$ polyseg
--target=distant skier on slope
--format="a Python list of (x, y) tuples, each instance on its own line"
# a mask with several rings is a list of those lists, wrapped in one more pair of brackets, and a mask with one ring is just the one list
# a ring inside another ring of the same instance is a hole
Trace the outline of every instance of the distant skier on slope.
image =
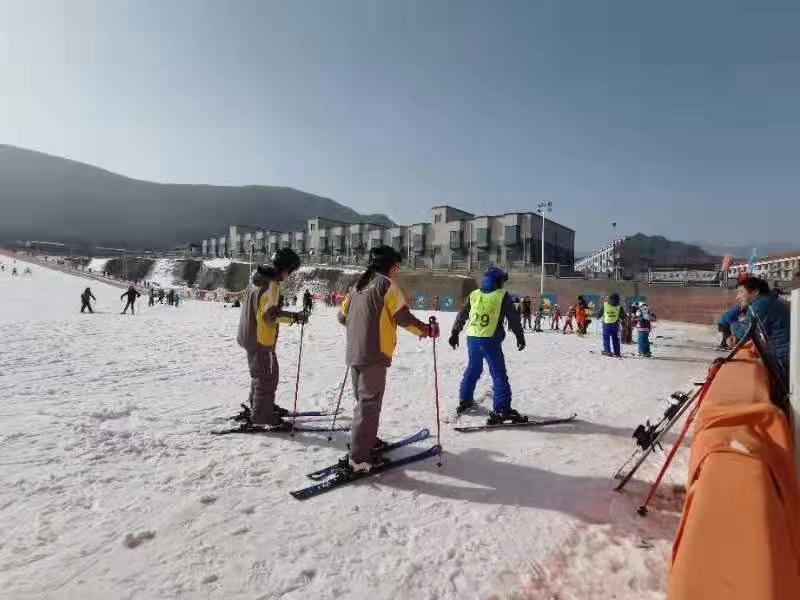
[(155, 302), (156, 294), (156, 292), (154, 288), (150, 288), (148, 296), (148, 306), (154, 306)]
[(367, 268), (354, 287), (350, 289), (340, 308), (338, 319), (347, 328), (346, 363), (350, 368), (353, 391), (356, 402), (351, 432), (350, 451), (340, 462), (342, 468), (353, 471), (367, 471), (381, 462), (380, 452), (384, 444), (377, 436), (381, 409), (387, 374), (396, 346), (397, 325), (420, 337), (431, 336), (431, 327), (418, 319), (410, 312), (401, 290), (394, 281), (403, 257), (390, 246), (380, 246), (370, 251)]
[(159, 304), (163, 304), (164, 299), (166, 294), (163, 288), (160, 288), (158, 294), (158, 296)]
[(275, 404), (275, 395), (279, 379), (279, 366), (275, 348), (279, 332), (279, 323), (306, 323), (309, 316), (304, 312), (289, 312), (279, 309), (280, 282), (285, 281), (300, 265), (300, 258), (292, 249), (283, 248), (276, 251), (271, 258), (272, 266), (259, 266), (252, 277), (253, 288), (248, 291), (241, 309), (237, 342), (247, 353), (247, 359), (251, 380), (249, 399), (252, 424), (288, 428), (290, 424), (281, 419), (288, 411)]
[(96, 300), (91, 291), (90, 287), (87, 287), (81, 295), (82, 306), (79, 312), (84, 313), (85, 309), (88, 309), (89, 313), (94, 313), (91, 305), (90, 300)]
[(309, 290), (305, 290), (303, 297), (303, 310), (310, 314), (313, 308), (313, 297)]
[(133, 285), (131, 285), (126, 292), (121, 295), (119, 299), (127, 298), (126, 304), (121, 314), (126, 314), (128, 307), (130, 307), (132, 316), (134, 313), (134, 304), (137, 298), (142, 295), (137, 291)]
[(488, 424), (496, 424), (506, 422), (526, 422), (527, 418), (511, 408), (512, 395), (502, 348), (505, 332), (503, 325), (504, 318), (515, 336), (518, 350), (523, 350), (526, 344), (519, 317), (511, 297), (502, 287), (509, 276), (498, 267), (490, 267), (485, 273), (481, 286), (470, 294), (466, 303), (456, 317), (448, 342), (455, 351), (459, 344), (458, 335), (467, 324), (467, 344), (469, 360), (460, 383), (458, 413), (459, 415), (474, 405), (474, 390), (483, 370), (483, 361), (487, 362), (493, 382), (493, 409), (489, 414)]

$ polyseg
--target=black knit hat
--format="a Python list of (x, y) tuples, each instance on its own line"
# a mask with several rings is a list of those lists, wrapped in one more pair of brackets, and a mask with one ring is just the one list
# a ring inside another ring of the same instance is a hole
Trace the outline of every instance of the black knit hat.
[(293, 272), (299, 268), (301, 262), (299, 257), (291, 248), (280, 248), (274, 252), (271, 258), (271, 261), (275, 269), (280, 272), (283, 271)]
[(387, 273), (393, 266), (398, 265), (402, 262), (402, 255), (391, 246), (383, 245), (370, 250), (368, 266), (379, 273)]

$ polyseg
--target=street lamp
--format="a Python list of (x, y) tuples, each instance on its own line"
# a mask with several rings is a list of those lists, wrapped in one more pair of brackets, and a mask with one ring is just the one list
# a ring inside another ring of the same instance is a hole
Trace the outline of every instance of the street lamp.
[(544, 236), (545, 220), (545, 213), (552, 212), (552, 201), (540, 202), (537, 206), (537, 211), (542, 217), (541, 244), (541, 265), (540, 288), (540, 305), (542, 301), (544, 290), (545, 260), (545, 240)]
[(612, 222), (612, 242), (611, 246), (612, 260), (612, 264), (613, 280), (617, 280), (617, 268), (616, 245), (616, 222)]
[(252, 274), (253, 254), (255, 245), (255, 241), (251, 238), (248, 240), (249, 252), (250, 272), (250, 276), (248, 282), (248, 287), (252, 279)]

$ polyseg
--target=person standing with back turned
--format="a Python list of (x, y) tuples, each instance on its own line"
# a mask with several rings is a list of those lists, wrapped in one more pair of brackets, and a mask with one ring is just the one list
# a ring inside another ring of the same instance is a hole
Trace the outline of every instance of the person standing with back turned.
[(279, 331), (279, 323), (307, 323), (307, 312), (294, 313), (281, 310), (279, 306), (280, 282), (285, 281), (300, 265), (300, 258), (292, 249), (282, 248), (274, 253), (271, 260), (273, 266), (259, 266), (252, 277), (253, 289), (249, 290), (241, 309), (237, 342), (247, 353), (247, 359), (251, 380), (249, 399), (252, 424), (257, 425), (287, 428), (291, 425), (281, 419), (289, 411), (275, 405), (275, 395), (279, 379), (279, 367), (275, 348)]
[(474, 393), (477, 382), (483, 371), (483, 361), (487, 362), (493, 382), (493, 409), (489, 414), (488, 424), (496, 424), (507, 422), (526, 422), (527, 418), (511, 408), (512, 396), (502, 346), (505, 335), (503, 320), (507, 321), (509, 327), (516, 336), (518, 351), (525, 349), (525, 340), (519, 317), (511, 297), (502, 287), (509, 276), (498, 267), (490, 267), (485, 274), (479, 289), (473, 291), (457, 316), (448, 342), (454, 350), (459, 346), (459, 332), (467, 325), (468, 364), (461, 379), (457, 415), (462, 413), (474, 406)]
[(620, 321), (625, 318), (625, 313), (623, 309), (620, 305), (620, 299), (618, 293), (612, 293), (600, 309), (595, 316), (602, 319), (603, 327), (603, 356), (610, 356), (621, 357), (619, 331)]
[(384, 444), (377, 436), (387, 374), (395, 350), (398, 325), (419, 337), (430, 337), (432, 328), (418, 319), (410, 312), (401, 290), (395, 282), (402, 256), (390, 246), (380, 246), (370, 250), (367, 269), (348, 293), (337, 316), (339, 321), (347, 329), (346, 362), (350, 370), (353, 391), (356, 402), (351, 432), (350, 453), (338, 462), (341, 467), (349, 471), (368, 471), (382, 462), (380, 454)]

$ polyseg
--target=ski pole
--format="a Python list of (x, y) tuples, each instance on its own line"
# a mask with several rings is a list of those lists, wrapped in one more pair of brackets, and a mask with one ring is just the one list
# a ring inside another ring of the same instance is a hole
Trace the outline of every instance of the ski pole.
[(328, 441), (332, 441), (333, 437), (333, 433), (335, 426), (342, 398), (348, 375), (350, 370), (350, 366), (348, 365), (341, 383), (336, 406), (333, 417), (330, 431), (328, 437)]
[[(298, 361), (297, 368), (293, 411), (296, 415), (297, 412), (299, 389), (300, 372), (302, 355), (304, 329), (305, 321), (301, 322), (301, 326)], [(291, 437), (294, 437), (295, 433), (295, 419), (293, 419), (291, 429)]]
[(434, 390), (436, 413), (437, 435), (437, 444), (439, 447), (439, 459), (437, 463), (438, 468), (442, 466), (441, 453), (442, 455), (441, 442), (440, 411), (439, 397), (437, 360), (436, 349), (436, 341), (439, 336), (439, 326), (435, 316), (429, 317), (429, 332), (432, 339), (433, 366), (434, 376)]

